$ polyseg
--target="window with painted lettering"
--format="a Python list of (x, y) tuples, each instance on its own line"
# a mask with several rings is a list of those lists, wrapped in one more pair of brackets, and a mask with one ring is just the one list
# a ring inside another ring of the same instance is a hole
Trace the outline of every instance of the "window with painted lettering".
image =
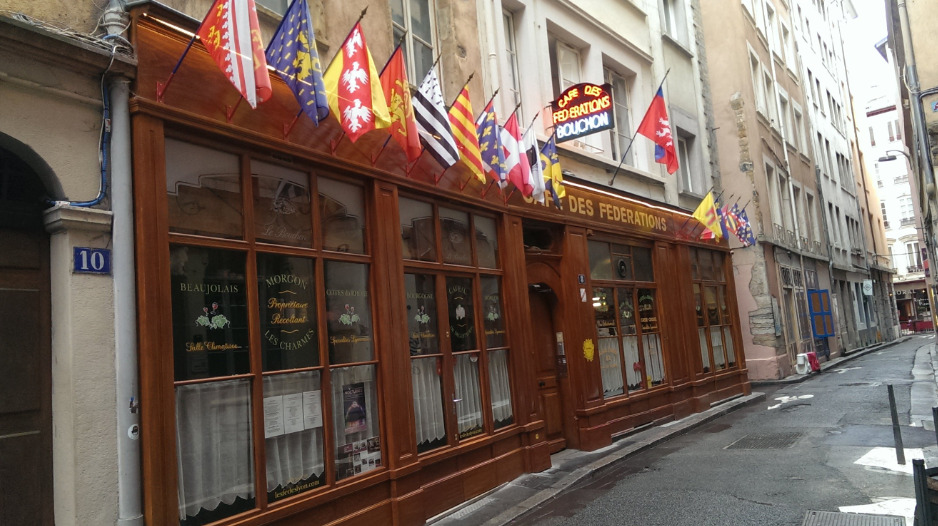
[(698, 366), (698, 373), (708, 374), (738, 367), (733, 327), (726, 281), (725, 258), (722, 252), (690, 248), (691, 271), (698, 336), (698, 341), (701, 360)]
[(647, 390), (666, 384), (667, 372), (661, 345), (660, 308), (654, 276), (652, 252), (649, 246), (617, 244), (591, 240), (588, 245), (591, 269), (592, 300), (604, 398)]
[(502, 295), (502, 271), (499, 257), (497, 224), (493, 218), (402, 196), (399, 200), (402, 246), (405, 259), (404, 289), (410, 354), (415, 434), (419, 453), (457, 444), (497, 431), (514, 423), (509, 363), (510, 354)]
[(272, 503), (314, 492), (342, 480), (383, 468), (378, 381), (379, 348), (374, 338), (371, 289), (371, 259), (366, 226), (365, 193), (362, 186), (299, 164), (255, 159), (247, 152), (205, 145), (196, 140), (166, 139), (166, 175), (169, 210), (169, 301), (172, 323), (172, 363), (175, 416), (174, 425), (175, 449), (167, 448), (167, 465), (175, 465), (180, 524), (206, 524), (238, 514), (264, 512)]

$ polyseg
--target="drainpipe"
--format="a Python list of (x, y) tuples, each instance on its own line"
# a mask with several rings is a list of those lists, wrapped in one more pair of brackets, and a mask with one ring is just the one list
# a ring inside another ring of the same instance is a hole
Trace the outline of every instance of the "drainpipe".
[[(130, 83), (128, 79), (116, 77), (109, 82), (110, 99), (112, 108), (110, 153), (112, 213), (113, 273), (117, 430), (119, 526), (143, 526), (139, 428), (138, 397), (138, 376), (136, 312), (131, 145), (129, 102)], [(111, 0), (102, 16), (102, 24), (108, 33), (102, 39), (122, 39), (120, 34), (126, 27), (126, 16), (119, 0)]]

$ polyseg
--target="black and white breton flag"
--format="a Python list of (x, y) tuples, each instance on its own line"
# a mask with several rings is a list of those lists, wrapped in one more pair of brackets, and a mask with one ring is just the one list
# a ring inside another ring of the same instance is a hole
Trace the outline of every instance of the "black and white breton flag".
[(413, 107), (419, 134), (424, 145), (434, 158), (445, 168), (449, 167), (457, 163), (460, 157), (458, 147), (451, 130), (447, 112), (443, 99), (441, 89), (435, 71), (431, 69), (412, 98)]

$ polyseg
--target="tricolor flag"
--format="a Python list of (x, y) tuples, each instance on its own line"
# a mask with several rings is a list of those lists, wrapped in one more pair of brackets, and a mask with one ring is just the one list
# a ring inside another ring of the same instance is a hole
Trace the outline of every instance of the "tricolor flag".
[(558, 209), (562, 208), (561, 199), (566, 196), (563, 181), (562, 172), (556, 147), (555, 138), (552, 136), (541, 149), (540, 156), (545, 185), (547, 191), (553, 200), (555, 205)]
[(530, 182), (530, 167), (526, 158), (526, 153), (522, 143), (522, 136), (519, 129), (516, 114), (512, 114), (501, 131), (500, 135), (505, 153), (505, 168), (508, 174), (509, 181), (525, 196), (531, 196), (534, 189)]
[(329, 107), (323, 78), (321, 65), (316, 46), (312, 20), (306, 0), (294, 0), (290, 5), (266, 51), (266, 59), (291, 89), (304, 112), (317, 124), (329, 115)]
[(664, 99), (662, 89), (659, 88), (636, 132), (649, 138), (655, 142), (655, 160), (659, 163), (666, 164), (668, 173), (673, 174), (679, 167)]
[(411, 163), (420, 157), (422, 150), (413, 109), (403, 56), (402, 47), (398, 46), (392, 54), (380, 76), (381, 83), (388, 106), (391, 119), (390, 134), (401, 147)]
[(360, 136), (369, 131), (390, 126), (390, 117), (380, 81), (359, 22), (353, 28), (323, 75), (331, 111), (337, 118), (351, 141), (355, 142)]
[(216, 0), (199, 28), (198, 36), (218, 66), (253, 109), (258, 103), (266, 100), (273, 94), (260, 35), (254, 0)]
[(479, 138), (480, 151), (484, 171), (497, 182), (500, 188), (506, 188), (508, 179), (505, 167), (505, 156), (502, 146), (497, 118), (494, 108), (493, 101), (490, 101), (476, 122), (477, 134)]
[(426, 148), (442, 167), (447, 168), (459, 161), (459, 151), (451, 129), (440, 86), (435, 71), (431, 68), (412, 99), (415, 116), (420, 137)]
[(716, 210), (715, 204), (712, 193), (709, 191), (693, 213), (693, 217), (695, 218), (706, 227), (710, 234), (705, 231), (702, 236), (704, 235), (718, 239), (722, 238), (722, 230), (718, 214)]
[(448, 113), (448, 117), (453, 135), (456, 141), (462, 160), (470, 170), (481, 182), (485, 182), (478, 138), (476, 132), (467, 83), (460, 92)]

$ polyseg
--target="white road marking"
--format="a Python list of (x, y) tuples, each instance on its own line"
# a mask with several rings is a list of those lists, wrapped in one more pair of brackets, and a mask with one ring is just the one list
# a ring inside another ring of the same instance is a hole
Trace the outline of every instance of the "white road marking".
[(775, 405), (768, 407), (768, 410), (776, 409), (784, 404), (795, 401), (800, 400), (805, 400), (813, 398), (815, 396), (810, 394), (794, 396), (784, 396), (773, 399), (780, 402)]

